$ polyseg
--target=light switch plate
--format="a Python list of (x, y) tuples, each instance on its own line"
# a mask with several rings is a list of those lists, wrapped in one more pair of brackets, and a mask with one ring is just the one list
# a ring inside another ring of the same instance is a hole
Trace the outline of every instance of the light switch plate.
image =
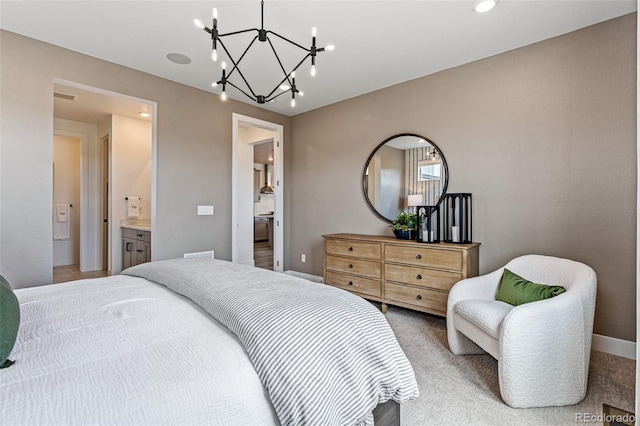
[(210, 205), (198, 205), (197, 210), (197, 215), (214, 215), (214, 206)]

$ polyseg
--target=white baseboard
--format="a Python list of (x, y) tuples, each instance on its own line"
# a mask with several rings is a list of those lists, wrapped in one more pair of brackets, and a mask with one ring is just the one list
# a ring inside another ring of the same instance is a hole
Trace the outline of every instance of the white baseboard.
[(636, 359), (636, 343), (631, 341), (624, 340), (596, 334), (593, 334), (592, 339), (592, 350), (599, 351), (623, 357), (631, 359)]
[(321, 276), (317, 276), (291, 270), (286, 270), (288, 271), (284, 271), (284, 273), (290, 275), (305, 279), (310, 281), (319, 283), (323, 283), (323, 277)]

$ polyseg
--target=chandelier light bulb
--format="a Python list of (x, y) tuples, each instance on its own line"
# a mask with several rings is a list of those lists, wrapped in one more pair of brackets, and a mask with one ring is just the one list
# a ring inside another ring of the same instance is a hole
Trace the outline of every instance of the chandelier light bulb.
[(295, 99), (292, 99), (291, 102), (291, 107), (295, 107), (296, 106), (296, 102)]
[(193, 21), (197, 28), (204, 29), (205, 27), (205, 26), (200, 20), (196, 19), (193, 20)]
[(489, 11), (494, 8), (497, 4), (499, 0), (477, 0), (474, 4), (472, 8), (475, 12), (480, 13), (484, 13)]
[(212, 60), (212, 61), (216, 62), (217, 60), (217, 49), (213, 49), (212, 52), (211, 56)]
[(224, 71), (226, 68), (226, 63), (224, 60), (221, 65), (221, 67)]
[(314, 27), (312, 29), (312, 36), (315, 37), (316, 37), (317, 33), (317, 29), (318, 28)]
[(279, 88), (284, 91), (291, 89), (289, 88), (291, 87), (285, 84), (282, 84)]
[(213, 87), (217, 87), (218, 83), (216, 82), (214, 82), (210, 85)]
[(312, 64), (310, 72), (311, 76), (315, 76), (317, 72), (316, 67), (317, 66), (313, 65)]
[(304, 93), (301, 91), (299, 91), (298, 94), (300, 96), (304, 96)]
[(227, 96), (225, 91), (223, 91), (221, 95), (221, 99), (224, 101), (228, 100), (227, 99)]
[(216, 19), (218, 18), (218, 15), (217, 8), (213, 8), (213, 18)]
[(295, 71), (291, 73), (291, 77), (294, 78), (295, 78)]
[(325, 50), (329, 51), (333, 51), (335, 49), (335, 45), (327, 45), (325, 48)]

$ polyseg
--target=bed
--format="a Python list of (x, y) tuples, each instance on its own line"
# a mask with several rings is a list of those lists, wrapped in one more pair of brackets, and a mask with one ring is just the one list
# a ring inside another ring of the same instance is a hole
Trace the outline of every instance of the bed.
[(368, 302), (343, 290), (290, 276), (218, 260), (175, 259), (138, 265), (117, 276), (16, 290), (21, 317), (17, 339), (9, 358), (16, 363), (0, 371), (0, 424), (111, 424), (310, 425), (372, 425), (374, 409), (414, 399), (419, 393), (413, 371), (383, 315)]

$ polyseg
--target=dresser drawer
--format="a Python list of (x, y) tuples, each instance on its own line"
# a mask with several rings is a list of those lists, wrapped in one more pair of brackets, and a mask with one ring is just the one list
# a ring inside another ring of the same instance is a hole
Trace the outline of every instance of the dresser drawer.
[(453, 285), (462, 279), (462, 274), (460, 273), (436, 270), (392, 264), (385, 264), (385, 280), (409, 284), (417, 286), (438, 289), (448, 292)]
[(435, 249), (426, 247), (404, 246), (388, 244), (385, 249), (385, 261), (390, 262), (401, 263), (419, 266), (433, 267), (447, 270), (458, 271), (462, 271), (462, 253), (459, 251)]
[(381, 260), (382, 246), (380, 243), (372, 243), (342, 240), (327, 240), (325, 249), (327, 254), (350, 256), (366, 259), (377, 260)]
[(385, 300), (389, 300), (391, 303), (395, 301), (401, 304), (408, 304), (424, 310), (434, 311), (439, 314), (446, 315), (448, 293), (435, 290), (429, 290), (424, 288), (395, 284), (386, 282), (385, 285)]
[(327, 272), (325, 277), (325, 283), (337, 287), (353, 292), (364, 295), (379, 298), (382, 296), (381, 285), (381, 281), (344, 274), (332, 272)]
[(325, 259), (325, 269), (337, 272), (341, 272), (379, 279), (381, 278), (381, 263), (375, 261), (356, 259), (327, 255)]

